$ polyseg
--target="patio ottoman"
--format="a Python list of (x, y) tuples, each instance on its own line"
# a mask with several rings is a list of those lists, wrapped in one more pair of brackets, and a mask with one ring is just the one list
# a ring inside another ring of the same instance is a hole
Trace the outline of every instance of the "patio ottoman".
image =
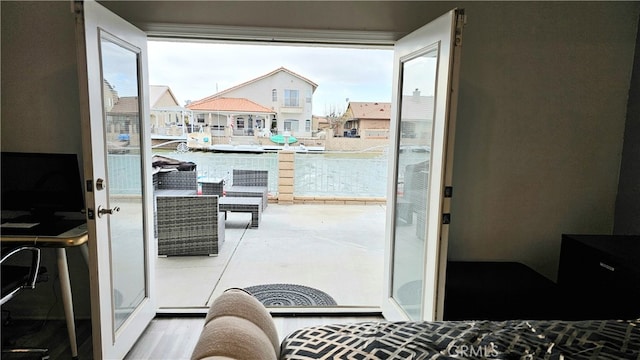
[(251, 222), (250, 227), (258, 229), (262, 210), (262, 199), (254, 197), (227, 197), (219, 198), (219, 212), (225, 212), (225, 218), (227, 211), (232, 212), (238, 212), (251, 213)]
[(256, 197), (262, 199), (262, 207), (263, 211), (267, 206), (268, 202), (268, 188), (260, 186), (240, 186), (234, 185), (229, 187), (226, 191), (226, 197)]

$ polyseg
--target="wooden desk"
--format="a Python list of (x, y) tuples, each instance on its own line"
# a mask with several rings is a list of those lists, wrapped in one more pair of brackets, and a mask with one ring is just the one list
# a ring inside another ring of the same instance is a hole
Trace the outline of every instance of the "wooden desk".
[[(85, 245), (88, 240), (87, 223), (55, 236), (4, 235), (3, 233), (0, 237), (3, 246), (6, 245), (11, 246), (30, 245), (40, 247), (54, 248), (56, 249), (60, 286), (68, 332), (72, 357), (74, 359), (78, 359), (78, 353), (73, 306), (71, 287), (67, 259), (66, 248)], [(86, 262), (88, 260), (88, 254), (86, 246), (81, 249)]]

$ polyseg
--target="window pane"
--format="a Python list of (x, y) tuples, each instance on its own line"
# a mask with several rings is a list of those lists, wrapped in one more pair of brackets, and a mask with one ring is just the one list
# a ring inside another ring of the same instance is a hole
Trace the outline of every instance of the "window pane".
[(294, 107), (298, 107), (299, 105), (299, 91), (297, 90), (293, 90), (285, 89), (285, 102), (284, 106)]
[[(146, 261), (144, 222), (144, 209), (142, 169), (143, 164), (140, 146), (142, 142), (139, 94), (139, 55), (106, 37), (100, 39), (101, 61), (105, 95), (114, 100), (112, 107), (108, 106), (104, 108), (104, 127), (107, 138), (107, 165), (108, 203), (111, 208), (121, 208), (121, 214), (109, 217), (111, 274), (113, 285), (112, 299), (114, 306), (114, 329), (120, 328), (147, 296)], [(130, 180), (123, 185), (123, 179)]]

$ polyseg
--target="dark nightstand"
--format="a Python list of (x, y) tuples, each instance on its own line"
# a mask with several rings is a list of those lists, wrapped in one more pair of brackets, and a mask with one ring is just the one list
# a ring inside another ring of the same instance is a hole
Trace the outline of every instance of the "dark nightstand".
[(498, 321), (518, 319), (536, 320), (549, 319), (556, 319), (560, 316), (562, 308), (558, 306), (558, 293), (556, 284), (524, 264), (515, 262), (480, 262), (448, 261), (445, 287), (444, 320), (491, 320)]
[(558, 285), (564, 295), (566, 306), (567, 318), (580, 319), (633, 319), (640, 318), (640, 236), (582, 235), (568, 235), (564, 234), (562, 239), (558, 278)]

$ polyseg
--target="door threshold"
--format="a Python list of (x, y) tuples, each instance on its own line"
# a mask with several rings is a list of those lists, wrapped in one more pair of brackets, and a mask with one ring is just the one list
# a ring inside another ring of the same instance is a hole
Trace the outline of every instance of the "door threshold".
[(276, 317), (317, 316), (378, 316), (382, 317), (382, 311), (380, 307), (343, 306), (331, 306), (327, 307), (266, 307), (272, 316)]
[[(382, 311), (380, 307), (344, 306), (331, 306), (329, 307), (267, 307), (267, 309), (273, 317), (300, 317), (304, 316), (308, 317), (319, 316), (378, 316), (382, 317)], [(205, 317), (209, 310), (207, 306), (201, 307), (160, 308), (156, 310), (156, 318), (167, 317)]]

